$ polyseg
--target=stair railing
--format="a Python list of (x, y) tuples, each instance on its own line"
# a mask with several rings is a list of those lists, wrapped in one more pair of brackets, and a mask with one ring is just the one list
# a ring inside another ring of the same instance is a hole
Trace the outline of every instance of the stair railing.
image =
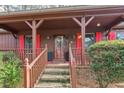
[(47, 64), (47, 53), (48, 49), (47, 51), (47, 45), (46, 45), (44, 50), (30, 63), (28, 59), (29, 58), (25, 58), (24, 74), (24, 87), (26, 88), (30, 88), (35, 86), (35, 83), (36, 85), (39, 80), (41, 75), (41, 74), (46, 66)]
[[(27, 57), (31, 63), (33, 61), (32, 52), (32, 48), (0, 48), (0, 51), (3, 52), (11, 52), (15, 54), (16, 54), (17, 57), (23, 62), (25, 61), (23, 60)], [(36, 56), (37, 56), (41, 53), (42, 49), (43, 48), (36, 48)]]
[(72, 88), (76, 88), (77, 80), (76, 66), (76, 62), (72, 52), (71, 43), (69, 45), (69, 54), (70, 60), (69, 64), (70, 68), (70, 73), (71, 77), (70, 80), (72, 87)]

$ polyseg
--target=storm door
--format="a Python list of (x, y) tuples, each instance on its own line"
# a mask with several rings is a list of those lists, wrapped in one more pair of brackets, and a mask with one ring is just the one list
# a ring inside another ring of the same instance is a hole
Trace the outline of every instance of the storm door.
[(64, 59), (66, 57), (64, 57), (66, 52), (67, 52), (68, 49), (67, 44), (68, 46), (67, 39), (63, 36), (56, 36), (55, 39), (55, 59)]

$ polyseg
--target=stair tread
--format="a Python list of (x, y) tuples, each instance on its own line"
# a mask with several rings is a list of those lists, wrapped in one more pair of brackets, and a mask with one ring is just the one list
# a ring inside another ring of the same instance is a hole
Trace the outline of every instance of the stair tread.
[(57, 80), (58, 81), (65, 81), (70, 79), (68, 78), (63, 78), (65, 77), (61, 78), (43, 78), (39, 81), (45, 81), (43, 80), (47, 81), (51, 81), (49, 80), (53, 81)]
[(65, 69), (63, 68), (67, 69), (70, 67), (68, 66), (47, 66), (47, 68), (56, 68)]
[(66, 87), (70, 87), (70, 81), (69, 68), (69, 64), (48, 64), (46, 67), (46, 68), (42, 76), (39, 81), (39, 83), (34, 87), (39, 88), (55, 88)]
[(47, 74), (43, 75), (41, 79), (46, 78), (60, 78), (58, 79), (65, 78), (69, 78), (69, 75), (52, 75)]
[(69, 75), (43, 75), (41, 79), (65, 79), (69, 78)]
[(47, 68), (46, 67), (45, 72), (49, 71), (50, 72), (61, 72), (65, 71), (66, 72), (70, 70), (68, 69), (56, 68)]
[(47, 67), (63, 67), (61, 66), (65, 67), (65, 66), (69, 67), (69, 64), (48, 64)]
[(55, 71), (57, 72), (51, 72), (47, 71), (43, 73), (46, 75), (60, 75), (61, 74), (65, 75), (69, 75), (69, 71), (63, 71), (59, 72)]
[(61, 84), (63, 83), (40, 83), (34, 87), (41, 88), (41, 87), (44, 88), (49, 88), (62, 87), (66, 87), (64, 86), (69, 87), (70, 87), (70, 84), (68, 83), (64, 84), (66, 83)]
[(57, 83), (55, 82), (62, 83), (69, 83), (70, 81), (70, 79), (68, 78), (64, 79), (43, 79), (38, 82), (41, 83), (45, 82), (50, 83), (54, 83), (52, 82)]

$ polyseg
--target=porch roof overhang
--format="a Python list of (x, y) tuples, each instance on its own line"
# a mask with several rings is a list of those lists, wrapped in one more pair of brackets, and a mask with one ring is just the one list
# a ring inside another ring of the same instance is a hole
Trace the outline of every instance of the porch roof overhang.
[[(84, 16), (86, 17), (86, 22), (90, 17), (94, 16), (94, 18), (86, 27), (86, 32), (107, 31), (106, 30), (112, 29), (110, 28), (112, 27), (122, 21), (123, 21), (124, 10), (124, 6), (79, 6), (77, 7), (66, 8), (54, 9), (48, 9), (40, 11), (26, 12), (16, 12), (7, 14), (5, 13), (0, 14), (0, 27), (12, 32), (16, 34), (21, 31), (27, 31), (31, 30), (29, 26), (26, 25), (24, 21), (28, 21), (30, 22), (32, 20), (38, 20), (43, 19), (45, 20), (41, 26), (37, 29), (47, 30), (46, 29), (66, 29), (81, 28), (71, 19), (74, 17), (75, 17), (80, 20), (81, 17)], [(97, 27), (97, 23), (99, 23), (102, 25), (99, 27)]]

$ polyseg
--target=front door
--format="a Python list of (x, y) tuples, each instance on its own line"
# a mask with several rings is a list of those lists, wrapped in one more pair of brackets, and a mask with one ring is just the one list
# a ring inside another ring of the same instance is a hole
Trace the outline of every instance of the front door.
[(64, 36), (56, 36), (55, 39), (55, 59), (64, 59), (66, 57), (64, 57), (66, 52), (67, 52), (68, 47), (66, 46), (68, 45), (67, 40)]

